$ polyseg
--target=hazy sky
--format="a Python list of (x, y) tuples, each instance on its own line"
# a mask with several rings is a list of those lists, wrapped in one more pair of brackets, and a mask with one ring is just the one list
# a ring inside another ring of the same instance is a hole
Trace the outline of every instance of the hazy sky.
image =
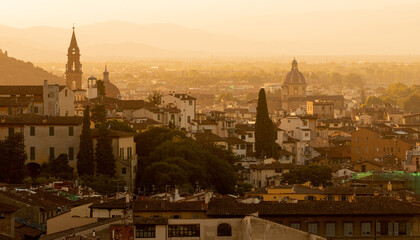
[(62, 27), (70, 27), (74, 22), (79, 26), (103, 21), (116, 20), (145, 24), (154, 23), (171, 23), (189, 27), (199, 27), (211, 26), (213, 22), (219, 23), (224, 20), (252, 16), (262, 16), (276, 14), (292, 14), (306, 12), (336, 10), (345, 10), (378, 9), (391, 6), (418, 2), (418, 0), (69, 0), (3, 0), (0, 6), (0, 23), (7, 26), (18, 27), (25, 27), (43, 25)]

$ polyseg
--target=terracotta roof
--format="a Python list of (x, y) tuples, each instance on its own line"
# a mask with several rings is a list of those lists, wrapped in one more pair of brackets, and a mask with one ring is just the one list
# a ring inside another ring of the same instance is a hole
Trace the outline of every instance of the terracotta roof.
[(19, 208), (14, 206), (3, 203), (0, 203), (0, 212), (10, 212), (8, 213), (17, 212), (15, 211), (19, 210)]
[(33, 227), (27, 226), (23, 224), (15, 222), (15, 232), (15, 239), (18, 239), (16, 236), (20, 236), (24, 238), (21, 239), (28, 239), (29, 236), (32, 239), (38, 239), (43, 233), (44, 235), (44, 231), (37, 229)]
[(235, 126), (236, 128), (241, 130), (244, 131), (251, 132), (255, 131), (255, 125), (251, 124), (236, 124)]
[(400, 201), (387, 197), (356, 197), (354, 201), (350, 202), (346, 201), (316, 201), (292, 203), (263, 202), (259, 204), (259, 217), (266, 216), (291, 215), (305, 215), (303, 216), (314, 215), (320, 216), (323, 215), (416, 215), (420, 214), (420, 208), (409, 203)]
[(42, 96), (43, 94), (43, 86), (41, 85), (0, 85), (0, 95), (22, 95), (20, 96), (27, 95), (35, 95)]
[(280, 156), (294, 155), (296, 155), (282, 148), (278, 151)]
[(153, 104), (146, 102), (143, 100), (121, 100), (121, 105), (123, 109), (141, 109), (147, 106), (153, 106)]
[(209, 143), (220, 142), (224, 142), (227, 140), (223, 138), (222, 138), (215, 134), (210, 131), (205, 131), (201, 133), (193, 133), (194, 138), (198, 141), (201, 142)]
[(83, 117), (73, 116), (51, 116), (45, 117), (40, 115), (32, 114), (24, 114), (20, 115), (12, 115), (0, 116), (0, 125), (4, 124), (5, 125), (15, 124), (18, 125), (81, 125), (83, 121)]
[(294, 168), (294, 165), (290, 164), (272, 163), (270, 164), (263, 164), (251, 165), (250, 169), (262, 169), (266, 170), (285, 169), (290, 169)]
[(246, 144), (246, 142), (236, 137), (230, 137), (226, 138), (226, 140), (229, 145), (238, 144)]
[(134, 201), (133, 211), (137, 212), (158, 211), (205, 211), (206, 207), (204, 203), (205, 202), (199, 201), (177, 202), (171, 202), (163, 200), (139, 200), (135, 202)]
[(389, 191), (383, 188), (377, 187), (349, 187), (333, 186), (329, 186), (331, 187), (327, 187), (323, 190), (325, 194), (332, 195), (354, 195), (352, 194), (361, 195), (372, 195), (372, 196), (376, 193), (381, 195), (385, 194), (389, 195), (393, 193), (392, 191)]
[(168, 220), (167, 218), (157, 217), (134, 217), (134, 219), (133, 223), (137, 225), (137, 224), (146, 225), (166, 225), (168, 224)]
[(106, 209), (124, 209), (128, 208), (129, 204), (127, 203), (125, 198), (120, 198), (122, 199), (114, 199), (102, 202), (101, 204), (101, 201), (98, 201), (92, 204), (89, 208)]
[(28, 204), (28, 205), (37, 206), (43, 209), (52, 209), (60, 207), (65, 207), (69, 206), (76, 205), (76, 203), (66, 198), (58, 196), (52, 193), (41, 190), (36, 190), (36, 192), (30, 192), (24, 191), (12, 192), (0, 191), (0, 196), (5, 197), (10, 199)]
[(247, 204), (238, 202), (234, 199), (229, 199), (223, 198), (225, 199), (211, 199), (211, 200), (208, 206), (207, 213), (208, 216), (216, 216), (233, 217), (244, 216), (252, 214), (258, 212), (258, 205), (254, 204)]

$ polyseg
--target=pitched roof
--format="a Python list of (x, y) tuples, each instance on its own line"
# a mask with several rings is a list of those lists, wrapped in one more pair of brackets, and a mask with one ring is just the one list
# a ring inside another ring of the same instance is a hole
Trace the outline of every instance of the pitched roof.
[(125, 198), (120, 198), (122, 199), (114, 199), (102, 202), (100, 201), (98, 201), (92, 204), (89, 208), (106, 209), (124, 209), (128, 208), (129, 204), (127, 203)]
[(133, 211), (141, 212), (154, 211), (205, 211), (206, 207), (203, 201), (198, 201), (176, 202), (171, 202), (163, 200), (139, 200), (135, 202), (134, 201)]
[(168, 224), (168, 220), (167, 218), (157, 217), (134, 217), (134, 219), (133, 223), (137, 225), (137, 224), (146, 225), (166, 225)]
[(43, 86), (41, 85), (0, 85), (0, 95), (21, 95), (19, 96), (28, 95), (35, 95), (42, 96), (43, 94)]
[(236, 199), (220, 198), (222, 199), (211, 199), (210, 203), (208, 204), (208, 208), (206, 214), (209, 216), (222, 216), (229, 217), (244, 216), (252, 214), (258, 212), (258, 205), (254, 204), (248, 204), (237, 202)]
[(259, 204), (259, 216), (288, 215), (318, 215), (316, 216), (325, 215), (400, 215), (416, 215), (420, 214), (420, 208), (409, 203), (400, 201), (387, 197), (356, 197), (354, 201), (350, 202), (346, 201), (316, 201), (292, 203), (263, 202)]
[(251, 165), (250, 169), (258, 169), (263, 170), (261, 169), (267, 170), (284, 169), (290, 169), (294, 168), (294, 165), (290, 164), (274, 163), (269, 164), (265, 164), (261, 163), (263, 164)]
[(83, 117), (73, 116), (49, 116), (47, 117), (39, 115), (33, 114), (23, 114), (21, 115), (12, 115), (0, 116), (0, 125), (7, 125), (11, 124), (22, 125), (81, 125), (83, 121)]
[(210, 131), (203, 131), (205, 132), (201, 132), (193, 133), (194, 138), (198, 141), (200, 142), (209, 143), (220, 142), (224, 142), (227, 140), (215, 134)]

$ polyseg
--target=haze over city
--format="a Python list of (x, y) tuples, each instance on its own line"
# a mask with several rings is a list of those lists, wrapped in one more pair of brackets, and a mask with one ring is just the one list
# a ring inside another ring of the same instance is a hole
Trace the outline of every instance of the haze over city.
[(420, 2), (411, 0), (397, 1), (335, 1), (331, 0), (311, 1), (191, 1), (122, 1), (117, 4), (113, 1), (74, 1), (68, 2), (44, 0), (40, 1), (9, 1), (4, 3), (1, 11), (0, 44), (14, 56), (32, 61), (65, 60), (63, 53), (74, 22), (86, 60), (115, 60), (169, 57), (173, 58), (194, 57), (271, 57), (303, 55), (308, 56), (373, 55), (415, 55), (420, 54), (419, 40), (420, 34), (415, 30), (420, 23), (417, 15), (420, 9)]
[(138, 0), (17, 0), (0, 3), (0, 239), (81, 240), (177, 240), (181, 239), (202, 240), (265, 240), (420, 239), (420, 32), (420, 2), (416, 0), (165, 0), (144, 1)]

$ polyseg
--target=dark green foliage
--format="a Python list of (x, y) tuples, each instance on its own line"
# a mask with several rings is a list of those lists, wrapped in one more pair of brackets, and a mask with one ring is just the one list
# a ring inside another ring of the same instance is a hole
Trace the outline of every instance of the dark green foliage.
[(369, 96), (366, 100), (364, 104), (364, 106), (369, 107), (373, 105), (382, 105), (383, 103), (383, 101), (379, 98), (375, 96)]
[(207, 149), (202, 145), (198, 144), (195, 140), (186, 137), (185, 134), (177, 130), (165, 128), (152, 127), (136, 136), (136, 141), (139, 156), (137, 182), (138, 187), (155, 185), (158, 189), (170, 185), (179, 185), (196, 186), (197, 184), (203, 188), (215, 187), (219, 193), (234, 193), (235, 180), (231, 161), (234, 161), (230, 154), (222, 151), (229, 151), (214, 147), (211, 149)]
[(112, 140), (109, 135), (109, 131), (104, 123), (103, 123), (99, 129), (99, 136), (97, 140), (95, 155), (96, 170), (96, 174), (103, 175), (111, 177), (115, 176), (116, 171), (116, 167), (115, 158), (112, 151)]
[(57, 158), (48, 160), (48, 163), (44, 163), (42, 166), (42, 171), (41, 175), (45, 177), (54, 177), (55, 179), (64, 180), (68, 180), (73, 179), (73, 168), (69, 166), (68, 154), (60, 154)]
[(420, 93), (416, 94), (412, 94), (405, 100), (403, 104), (404, 110), (408, 112), (409, 113), (419, 113), (420, 111)]
[(361, 104), (365, 103), (366, 102), (366, 98), (365, 91), (364, 89), (361, 89)]
[(162, 93), (160, 91), (156, 90), (155, 90), (147, 96), (148, 102), (153, 104), (156, 105), (160, 105), (161, 103)]
[(275, 141), (276, 134), (273, 122), (272, 121), (269, 116), (266, 98), (265, 90), (261, 89), (259, 93), (257, 108), (257, 113), (255, 127), (255, 142), (256, 158), (277, 158), (278, 154), (277, 147)]
[(238, 184), (237, 189), (236, 187), (236, 191), (237, 195), (242, 196), (244, 196), (245, 193), (251, 191), (253, 187), (253, 185), (248, 183), (243, 183), (245, 184)]
[(292, 169), (289, 173), (283, 174), (283, 181), (287, 182), (289, 184), (301, 184), (310, 181), (313, 186), (318, 186), (322, 184), (324, 186), (328, 185), (331, 181), (332, 177), (331, 172), (331, 168), (325, 166), (313, 165), (309, 165), (311, 166), (307, 166), (296, 168), (297, 169)]
[(97, 83), (97, 89), (98, 97), (104, 97), (106, 95), (105, 86), (103, 80), (98, 80)]
[(87, 186), (91, 188), (97, 192), (104, 194), (112, 194), (118, 191), (123, 191), (125, 183), (122, 181), (114, 178), (110, 178), (109, 176), (100, 175), (94, 176), (86, 176), (86, 175), (80, 180), (82, 180), (81, 184), (84, 186)]
[(94, 175), (94, 159), (93, 142), (91, 134), (90, 125), (91, 124), (90, 119), (90, 115), (89, 106), (87, 106), (84, 112), (84, 117), (83, 124), (82, 133), (80, 137), (80, 142), (79, 151), (77, 155), (77, 171), (79, 176), (88, 175)]
[(96, 104), (93, 106), (91, 118), (92, 120), (95, 124), (98, 123), (105, 122), (106, 120), (106, 109), (104, 104)]
[(109, 129), (114, 130), (126, 132), (135, 132), (133, 128), (128, 124), (122, 121), (117, 120), (113, 119), (114, 120), (109, 120), (104, 123), (97, 123), (95, 124), (95, 128), (100, 128), (102, 125), (103, 124), (109, 127)]
[(14, 184), (21, 183), (24, 177), (24, 164), (27, 158), (26, 152), (25, 151), (24, 138), (23, 134), (19, 133), (14, 133), (13, 135), (9, 136), (4, 140), (0, 142), (0, 172), (1, 170), (0, 178), (0, 182), (2, 182)]

